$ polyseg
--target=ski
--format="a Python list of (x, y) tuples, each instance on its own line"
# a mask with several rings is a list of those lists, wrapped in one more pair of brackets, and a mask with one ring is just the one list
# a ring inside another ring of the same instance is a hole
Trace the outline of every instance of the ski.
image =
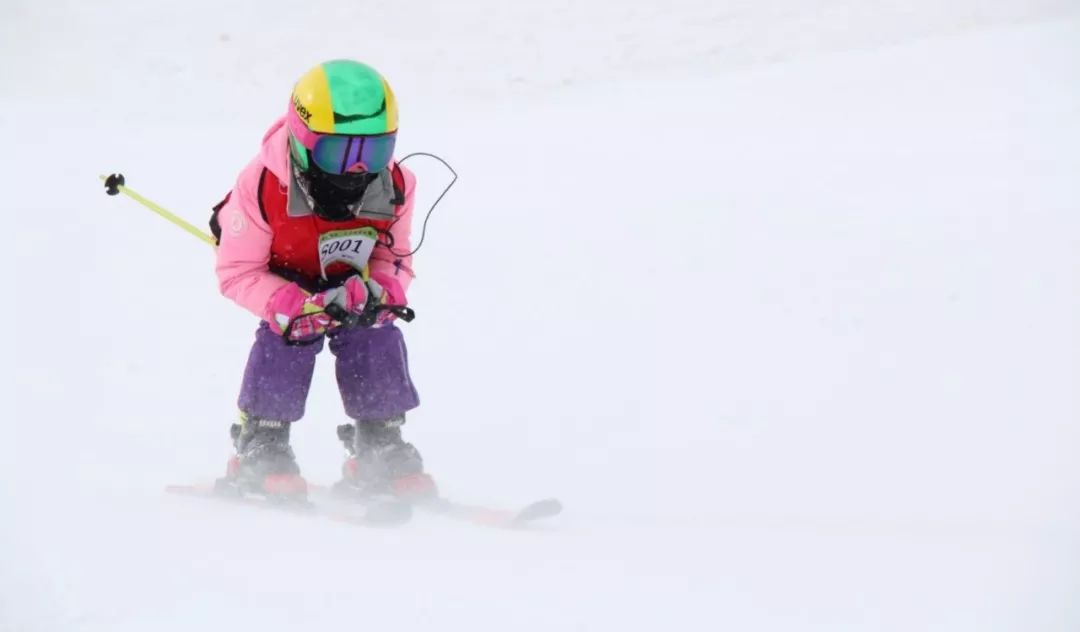
[(191, 485), (167, 485), (165, 491), (172, 494), (214, 500), (221, 502), (326, 519), (337, 522), (367, 527), (385, 527), (402, 525), (411, 519), (414, 507), (420, 511), (467, 523), (491, 528), (510, 529), (526, 528), (541, 520), (559, 515), (563, 508), (559, 500), (552, 498), (535, 501), (515, 509), (498, 508), (460, 503), (443, 497), (421, 500), (407, 501), (388, 496), (349, 496), (332, 492), (330, 487), (310, 484), (309, 492), (317, 501), (306, 498), (281, 498), (223, 491), (212, 483)]
[(407, 503), (418, 510), (448, 518), (481, 526), (506, 529), (523, 528), (537, 521), (556, 516), (562, 512), (562, 505), (559, 500), (552, 498), (536, 501), (515, 509), (505, 509), (459, 503), (444, 497), (425, 498), (407, 498), (389, 495), (370, 495), (359, 491), (341, 487), (309, 484), (310, 493), (320, 500), (335, 504), (346, 504), (380, 502), (398, 502)]
[(411, 519), (413, 511), (410, 503), (394, 500), (374, 500), (352, 504), (347, 507), (342, 505), (313, 502), (305, 498), (281, 498), (225, 492), (213, 484), (197, 484), (195, 485), (169, 485), (164, 489), (168, 493), (191, 497), (215, 500), (232, 504), (284, 512), (296, 515), (322, 518), (337, 522), (366, 527), (391, 527), (403, 525)]
[(535, 501), (517, 509), (502, 509), (458, 503), (442, 497), (415, 502), (417, 508), (431, 513), (481, 526), (507, 529), (524, 528), (539, 520), (556, 516), (562, 512), (562, 505), (559, 500), (552, 498)]

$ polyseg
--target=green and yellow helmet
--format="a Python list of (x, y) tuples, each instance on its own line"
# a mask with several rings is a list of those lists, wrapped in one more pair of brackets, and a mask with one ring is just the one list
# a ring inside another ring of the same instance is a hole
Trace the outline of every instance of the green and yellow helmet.
[(384, 170), (392, 160), (398, 125), (398, 107), (393, 91), (385, 79), (369, 65), (350, 60), (335, 60), (322, 63), (305, 73), (294, 86), (290, 108), (287, 117), (290, 151), (295, 165), (303, 172), (310, 171), (313, 167), (327, 174), (370, 173)]

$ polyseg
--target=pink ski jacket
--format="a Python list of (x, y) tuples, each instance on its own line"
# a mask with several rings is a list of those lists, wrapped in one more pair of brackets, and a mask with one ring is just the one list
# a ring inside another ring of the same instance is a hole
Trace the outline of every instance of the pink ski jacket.
[[(261, 213), (258, 198), (259, 180), (265, 167), (282, 183), (291, 183), (287, 143), (287, 128), (283, 117), (273, 124), (264, 136), (260, 152), (240, 174), (228, 199), (218, 214), (221, 232), (215, 267), (221, 293), (261, 318), (266, 319), (269, 311), (268, 305), (273, 294), (291, 282), (269, 271), (273, 233)], [(414, 276), (411, 257), (397, 258), (384, 248), (376, 248), (368, 262), (372, 277), (392, 278), (400, 283), (402, 292), (406, 291)], [(400, 166), (404, 179), (405, 202), (399, 212), (401, 218), (391, 229), (395, 249), (403, 253), (411, 250), (410, 233), (414, 203), (415, 175)]]

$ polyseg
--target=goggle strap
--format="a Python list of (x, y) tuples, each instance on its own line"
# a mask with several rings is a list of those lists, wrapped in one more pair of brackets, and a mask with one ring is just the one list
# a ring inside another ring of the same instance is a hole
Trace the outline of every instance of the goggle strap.
[(294, 160), (302, 170), (307, 170), (309, 166), (310, 162), (309, 150), (303, 146), (295, 136), (290, 133), (289, 136), (289, 142), (292, 156)]

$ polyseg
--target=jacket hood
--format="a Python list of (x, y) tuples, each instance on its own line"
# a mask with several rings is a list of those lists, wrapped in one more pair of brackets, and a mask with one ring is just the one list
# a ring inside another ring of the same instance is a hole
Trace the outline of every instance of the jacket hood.
[(266, 168), (283, 183), (289, 182), (288, 131), (284, 115), (272, 124), (264, 135), (260, 152), (260, 159)]

